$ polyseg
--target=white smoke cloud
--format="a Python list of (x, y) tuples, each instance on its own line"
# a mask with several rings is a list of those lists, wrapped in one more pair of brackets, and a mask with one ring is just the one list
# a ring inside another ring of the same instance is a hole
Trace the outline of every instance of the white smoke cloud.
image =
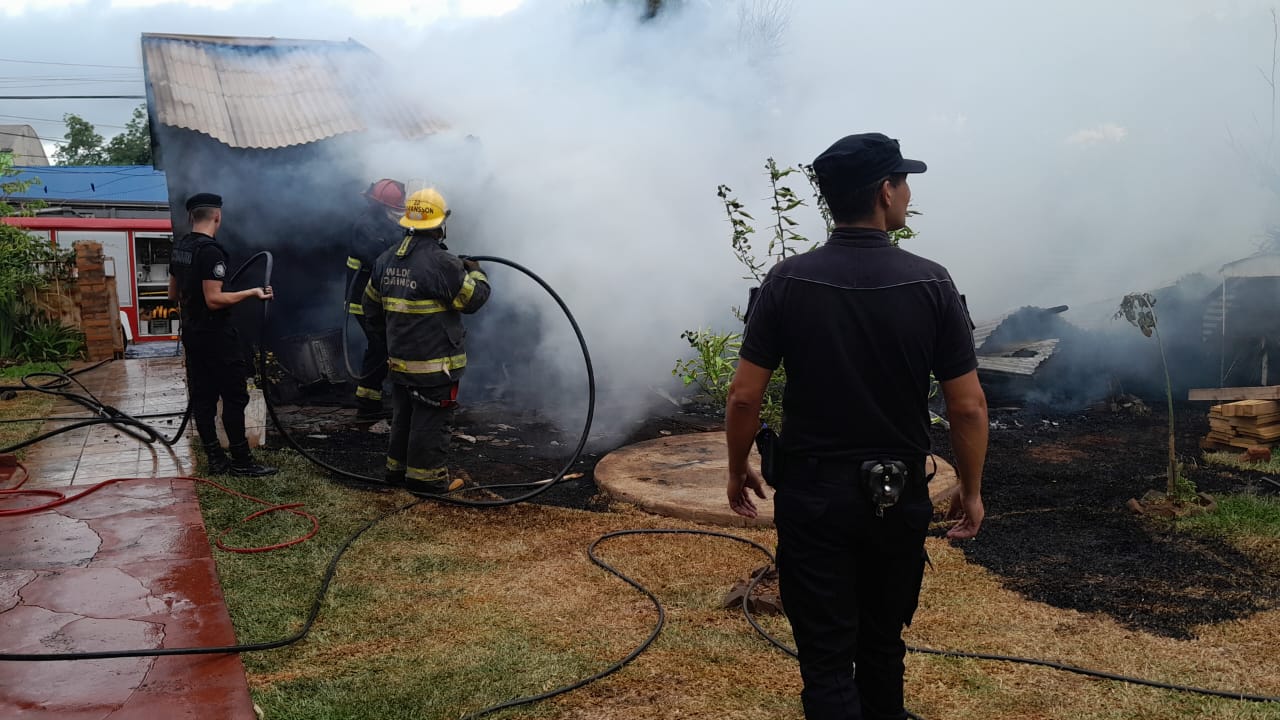
[(1070, 144), (1085, 146), (1103, 143), (1117, 143), (1123, 141), (1128, 134), (1127, 129), (1113, 123), (1106, 123), (1093, 127), (1079, 130), (1071, 134), (1065, 141)]
[[(91, 3), (68, 46), (118, 48), (100, 62), (137, 62), (137, 33), (144, 31), (360, 40), (389, 61), (399, 88), (412, 92), (456, 130), (423, 148), (386, 147), (358, 160), (366, 176), (431, 177), (456, 207), (451, 248), (513, 258), (546, 277), (579, 316), (605, 383), (640, 385), (666, 382), (686, 327), (735, 327), (728, 307), (744, 302), (747, 285), (729, 249), (729, 230), (714, 188), (726, 182), (760, 220), (758, 245), (768, 242), (768, 185), (761, 166), (770, 155), (785, 165), (806, 162), (844, 133), (878, 130), (901, 139), (905, 155), (928, 161), (930, 172), (912, 179), (919, 235), (907, 248), (948, 266), (979, 321), (1025, 304), (1078, 305), (1157, 285), (1247, 254), (1276, 217), (1271, 156), (1256, 171), (1241, 159), (1266, 155), (1271, 95), (1257, 71), (1272, 55), (1269, 6), (1249, 0), (1208, 8), (1198, 0), (1153, 3), (906, 0), (895, 4), (839, 1), (687, 0), (652, 22), (639, 22), (639, 3), (575, 0), (528, 0), (513, 10), (497, 2), (493, 17), (473, 18), (425, 6), (417, 24), (412, 8), (394, 3), (352, 11), (329, 1), (300, 14), (283, 2), (196, 13), (169, 6), (126, 12)], [(538, 348), (491, 348), (537, 359), (552, 377), (571, 378), (581, 367), (574, 346), (559, 329)], [(565, 327), (539, 289), (518, 277), (495, 273), (503, 282), (494, 292), (546, 310), (549, 327)], [(21, 43), (46, 18), (29, 11), (10, 32)], [(467, 134), (479, 138), (478, 160), (458, 160)], [(801, 230), (821, 235), (816, 212)]]

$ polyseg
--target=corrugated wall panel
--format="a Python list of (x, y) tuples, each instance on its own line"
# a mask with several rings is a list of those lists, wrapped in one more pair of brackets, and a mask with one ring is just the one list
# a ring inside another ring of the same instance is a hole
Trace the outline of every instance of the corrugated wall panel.
[(338, 43), (192, 36), (143, 35), (143, 48), (157, 123), (202, 132), (232, 147), (266, 149), (309, 143), (347, 133), (365, 131), (373, 128), (388, 129), (408, 139), (441, 131), (446, 126), (391, 92), (381, 92), (389, 80), (381, 72), (383, 65), (369, 49), (355, 42)]

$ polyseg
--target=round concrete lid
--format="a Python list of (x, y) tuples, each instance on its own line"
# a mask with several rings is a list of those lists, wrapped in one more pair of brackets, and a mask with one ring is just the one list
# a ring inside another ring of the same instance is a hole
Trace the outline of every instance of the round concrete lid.
[[(595, 483), (614, 499), (630, 503), (655, 514), (723, 526), (756, 526), (771, 527), (773, 523), (772, 490), (766, 499), (753, 498), (758, 510), (758, 518), (750, 519), (738, 515), (729, 508), (725, 487), (728, 464), (724, 432), (708, 432), (663, 437), (619, 448), (599, 461), (594, 470)], [(935, 504), (954, 495), (959, 485), (952, 465), (935, 456), (938, 470), (928, 488)], [(758, 467), (759, 456), (752, 449), (751, 462)]]

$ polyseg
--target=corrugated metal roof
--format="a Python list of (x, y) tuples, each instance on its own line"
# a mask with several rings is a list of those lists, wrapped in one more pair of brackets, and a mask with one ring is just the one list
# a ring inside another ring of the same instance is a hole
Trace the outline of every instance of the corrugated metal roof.
[(1224, 265), (1221, 269), (1221, 273), (1227, 277), (1280, 277), (1280, 254), (1267, 252), (1262, 252)]
[(395, 91), (382, 60), (369, 49), (353, 40), (341, 42), (153, 34), (142, 36), (143, 61), (153, 122), (198, 131), (236, 148), (272, 149), (314, 142), (347, 133), (382, 129), (409, 140), (443, 130), (446, 126), (417, 107), (415, 102)]
[(1059, 339), (1049, 339), (1020, 346), (1015, 350), (1000, 356), (991, 356), (979, 355), (977, 359), (979, 370), (983, 371), (1025, 376), (1032, 376), (1044, 361), (1051, 357), (1059, 343)]
[(23, 192), (4, 196), (18, 200), (42, 200), (48, 202), (130, 202), (168, 204), (168, 195), (164, 173), (149, 166), (55, 166), (15, 168), (20, 173), (13, 179), (22, 180), (39, 179), (38, 183), (33, 185)]
[(995, 330), (1002, 324), (1012, 315), (1014, 311), (1010, 311), (993, 320), (987, 321), (977, 325), (973, 331), (973, 336), (975, 348), (980, 348)]

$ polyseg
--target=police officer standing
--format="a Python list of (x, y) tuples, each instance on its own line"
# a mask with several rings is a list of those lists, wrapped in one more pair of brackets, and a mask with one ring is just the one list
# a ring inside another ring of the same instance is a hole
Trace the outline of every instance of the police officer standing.
[[(248, 298), (271, 300), (271, 287), (225, 292), (222, 287), (227, 274), (228, 255), (215, 239), (222, 217), (222, 197), (209, 193), (197, 193), (186, 202), (191, 230), (175, 244), (172, 254), (169, 299), (180, 303), (191, 412), (206, 453), (209, 473), (260, 476), (275, 474), (277, 469), (257, 463), (250, 452), (245, 433), (244, 410), (248, 403), (246, 384), (248, 372), (236, 331), (230, 320), (230, 307)], [(222, 420), (229, 444), (230, 457), (223, 450), (217, 437), (214, 421), (219, 397), (223, 403)]]
[(358, 217), (350, 232), (348, 259), (347, 310), (358, 322), (367, 340), (356, 388), (357, 417), (361, 419), (377, 419), (386, 415), (383, 408), (382, 385), (387, 375), (386, 350), (378, 334), (369, 332), (363, 312), (362, 302), (373, 265), (379, 256), (403, 237), (403, 232), (398, 223), (404, 211), (405, 191), (404, 183), (386, 178), (374, 182), (363, 194), (367, 202), (367, 210)]
[(476, 312), (488, 299), (491, 287), (477, 262), (450, 254), (445, 245), (445, 221), (449, 213), (444, 199), (436, 189), (426, 188), (410, 195), (400, 224), (408, 231), (399, 245), (382, 254), (375, 263), (362, 305), (369, 332), (384, 336), (393, 388), (393, 409), (385, 481), (420, 493), (439, 494), (460, 488), (465, 483), (460, 473), (450, 473), (447, 464), (460, 379), (467, 365), (462, 315)]
[(963, 518), (947, 537), (969, 539), (978, 533), (984, 514), (980, 491), (988, 429), (985, 397), (977, 378), (972, 326), (962, 299), (945, 267), (893, 246), (888, 233), (905, 226), (910, 193), (905, 176), (926, 171), (925, 163), (902, 159), (898, 142), (878, 133), (845, 136), (817, 157), (812, 165), (836, 227), (825, 245), (777, 263), (766, 276), (748, 313), (746, 332), (725, 413), (729, 456), (728, 499), (734, 512), (752, 518), (757, 513), (751, 494), (764, 498), (763, 476), (746, 460), (759, 424), (760, 402), (773, 370), (785, 364), (787, 380), (775, 470), (767, 480), (773, 485), (780, 593), (796, 641), (803, 683), (802, 700), (807, 720), (905, 719), (903, 688), (905, 645), (900, 634), (916, 610), (926, 558), (923, 541), (933, 512), (927, 485), (930, 372), (940, 381), (946, 401), (959, 478)]

